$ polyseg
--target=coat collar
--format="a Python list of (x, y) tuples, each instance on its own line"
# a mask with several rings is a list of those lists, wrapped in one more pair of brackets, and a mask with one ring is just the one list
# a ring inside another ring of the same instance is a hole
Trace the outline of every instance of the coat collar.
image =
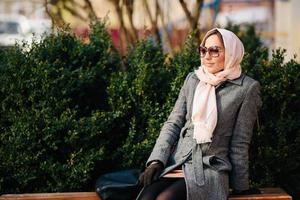
[[(245, 77), (245, 74), (242, 73), (239, 78), (238, 78), (231, 80), (227, 80), (227, 82), (229, 82), (233, 84), (241, 86)], [(195, 73), (193, 72), (192, 78), (199, 80)]]
[(245, 74), (241, 74), (239, 78), (232, 80), (228, 80), (226, 81), (240, 86), (243, 84), (244, 77), (245, 79)]

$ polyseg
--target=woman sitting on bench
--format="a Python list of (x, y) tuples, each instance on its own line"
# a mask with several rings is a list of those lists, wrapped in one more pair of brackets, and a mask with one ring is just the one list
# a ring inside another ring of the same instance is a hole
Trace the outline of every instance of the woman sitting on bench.
[(199, 48), (201, 60), (201, 66), (193, 72), (188, 74), (182, 87), (175, 105), (168, 119), (162, 128), (152, 152), (146, 164), (146, 168), (139, 180), (145, 185), (138, 198), (140, 200), (215, 200), (227, 200), (230, 186), (236, 192), (244, 191), (249, 189), (248, 172), (248, 151), (253, 129), (261, 103), (260, 94), (260, 86), (258, 82), (242, 73), (240, 64), (244, 54), (243, 44), (235, 34), (228, 30), (215, 28), (207, 32)]

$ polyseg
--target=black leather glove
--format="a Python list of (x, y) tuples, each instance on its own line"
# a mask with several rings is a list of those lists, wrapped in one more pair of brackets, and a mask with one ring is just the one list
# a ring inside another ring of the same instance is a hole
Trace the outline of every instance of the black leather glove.
[(139, 178), (139, 182), (145, 186), (147, 186), (151, 184), (153, 182), (157, 180), (158, 180), (159, 176), (163, 170), (163, 164), (160, 162), (155, 161), (155, 162), (149, 165), (141, 175)]
[(257, 188), (250, 188), (252, 189), (244, 190), (233, 190), (232, 193), (234, 195), (246, 195), (257, 194), (261, 194), (261, 191)]

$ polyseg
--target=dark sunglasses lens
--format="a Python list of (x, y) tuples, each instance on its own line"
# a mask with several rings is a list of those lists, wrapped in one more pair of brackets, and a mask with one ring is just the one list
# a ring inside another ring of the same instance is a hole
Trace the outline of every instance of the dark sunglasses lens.
[(219, 49), (217, 48), (209, 48), (209, 54), (213, 57), (218, 57), (219, 55)]
[(207, 49), (201, 46), (199, 48), (199, 52), (201, 57), (204, 57), (207, 51)]

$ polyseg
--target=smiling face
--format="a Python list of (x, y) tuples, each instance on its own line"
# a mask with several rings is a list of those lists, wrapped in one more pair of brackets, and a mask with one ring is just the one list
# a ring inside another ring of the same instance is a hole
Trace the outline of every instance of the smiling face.
[(225, 49), (222, 41), (217, 34), (212, 34), (205, 40), (204, 47), (206, 47), (206, 49), (215, 49), (217, 48), (219, 52), (217, 57), (210, 55), (214, 53), (205, 52), (207, 53), (202, 57), (201, 58), (201, 63), (207, 67), (205, 68), (209, 71), (207, 72), (214, 74), (224, 69), (225, 55)]

